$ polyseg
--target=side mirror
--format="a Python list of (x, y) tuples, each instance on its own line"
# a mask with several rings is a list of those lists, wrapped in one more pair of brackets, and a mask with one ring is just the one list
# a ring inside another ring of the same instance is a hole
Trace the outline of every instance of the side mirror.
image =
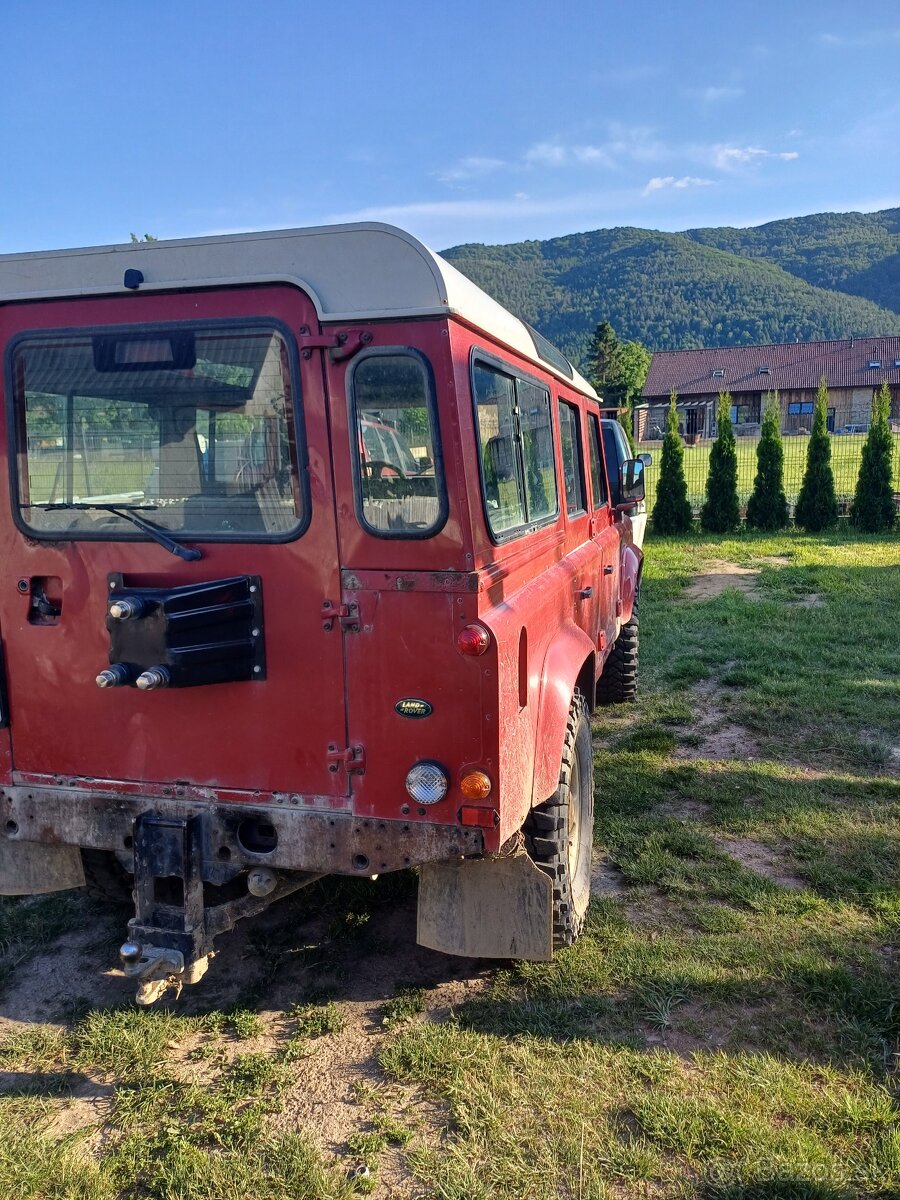
[(641, 459), (629, 459), (622, 463), (620, 470), (620, 489), (621, 501), (616, 507), (616, 512), (629, 512), (641, 501), (645, 498), (644, 464)]

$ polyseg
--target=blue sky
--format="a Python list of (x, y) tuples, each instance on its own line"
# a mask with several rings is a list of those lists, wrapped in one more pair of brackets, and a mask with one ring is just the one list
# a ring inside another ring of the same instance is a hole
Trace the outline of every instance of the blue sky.
[(754, 4), (519, 0), (443, 3), (258, 0), (159, 0), (152, 5), (120, 0), (0, 0), (3, 82), (0, 92), (0, 252), (126, 241), (131, 230), (169, 237), (369, 219), (399, 223), (438, 249), (464, 241), (508, 242), (618, 225), (681, 229), (699, 225), (748, 224), (819, 211), (869, 210), (900, 205), (900, 7), (895, 0), (870, 0), (863, 6), (804, 0), (755, 0)]

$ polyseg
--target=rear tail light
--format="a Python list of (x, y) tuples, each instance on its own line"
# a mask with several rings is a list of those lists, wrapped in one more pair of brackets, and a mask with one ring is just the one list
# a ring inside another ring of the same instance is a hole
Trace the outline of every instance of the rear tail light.
[(459, 821), (461, 825), (493, 829), (499, 825), (499, 812), (495, 809), (464, 805), (459, 811)]
[(439, 764), (427, 760), (416, 764), (408, 773), (405, 782), (407, 791), (411, 798), (419, 804), (428, 805), (436, 803), (443, 799), (447, 792), (449, 783), (448, 775)]
[(471, 771), (462, 777), (460, 784), (460, 790), (464, 798), (468, 800), (485, 800), (490, 794), (492, 785), (489, 777), (484, 771)]
[(462, 629), (457, 638), (457, 646), (460, 653), (470, 656), (480, 656), (488, 650), (490, 645), (490, 633), (485, 627), (479, 624), (469, 624)]

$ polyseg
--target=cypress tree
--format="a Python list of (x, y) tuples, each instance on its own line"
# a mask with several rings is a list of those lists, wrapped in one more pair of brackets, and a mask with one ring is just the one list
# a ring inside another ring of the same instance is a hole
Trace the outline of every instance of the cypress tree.
[(654, 532), (666, 534), (690, 532), (692, 526), (692, 511), (687, 496), (687, 487), (684, 471), (684, 449), (678, 430), (678, 420), (676, 408), (677, 394), (674, 389), (671, 393), (666, 432), (662, 445), (660, 474), (652, 516)]
[(871, 425), (862, 452), (861, 464), (851, 511), (851, 521), (864, 532), (877, 532), (891, 529), (895, 523), (896, 511), (892, 482), (892, 441), (889, 424), (891, 397), (889, 384), (885, 380), (873, 400)]
[(710, 532), (724, 533), (735, 529), (741, 524), (737, 492), (737, 459), (735, 438), (730, 417), (731, 397), (728, 392), (721, 392), (719, 396), (717, 412), (717, 435), (711, 449), (707, 485), (707, 497), (701, 511), (700, 522), (703, 529)]
[(808, 446), (806, 468), (795, 510), (795, 523), (808, 532), (819, 532), (837, 524), (838, 513), (833, 474), (830, 461), (831, 453), (829, 435), (827, 429), (827, 408), (828, 402), (827, 381), (823, 375), (818, 390), (812, 430)]
[(780, 430), (780, 410), (778, 396), (777, 392), (767, 395), (760, 440), (757, 449), (757, 469), (752, 493), (747, 505), (746, 520), (748, 527), (771, 531), (783, 529), (788, 524), (788, 508), (783, 483), (783, 469), (784, 453)]

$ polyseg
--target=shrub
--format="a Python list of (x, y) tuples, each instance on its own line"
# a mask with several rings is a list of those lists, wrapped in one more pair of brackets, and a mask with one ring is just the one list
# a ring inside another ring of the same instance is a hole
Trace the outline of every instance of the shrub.
[(807, 451), (807, 464), (795, 511), (795, 524), (810, 532), (818, 532), (833, 526), (837, 521), (838, 514), (833, 475), (830, 462), (831, 453), (827, 422), (828, 391), (824, 375), (819, 386), (811, 435)]
[(654, 531), (665, 534), (690, 532), (692, 526), (692, 511), (687, 496), (687, 486), (684, 473), (684, 449), (678, 430), (678, 421), (676, 407), (677, 395), (674, 389), (671, 393), (666, 432), (662, 447), (659, 482), (652, 517)]
[(871, 425), (863, 448), (859, 475), (851, 511), (851, 521), (864, 532), (877, 532), (891, 529), (895, 523), (896, 513), (892, 482), (892, 441), (889, 424), (891, 397), (889, 386), (885, 380), (873, 400)]
[(735, 529), (741, 524), (737, 492), (737, 458), (735, 440), (730, 416), (731, 396), (727, 391), (719, 394), (717, 413), (717, 435), (711, 449), (707, 485), (707, 497), (701, 511), (700, 522), (703, 529), (710, 532), (724, 533)]
[(784, 453), (780, 430), (780, 410), (777, 392), (767, 397), (765, 412), (763, 418), (760, 441), (757, 447), (757, 469), (752, 493), (747, 504), (746, 521), (749, 527), (761, 530), (774, 531), (784, 528), (788, 522), (788, 508), (783, 483), (783, 471)]

